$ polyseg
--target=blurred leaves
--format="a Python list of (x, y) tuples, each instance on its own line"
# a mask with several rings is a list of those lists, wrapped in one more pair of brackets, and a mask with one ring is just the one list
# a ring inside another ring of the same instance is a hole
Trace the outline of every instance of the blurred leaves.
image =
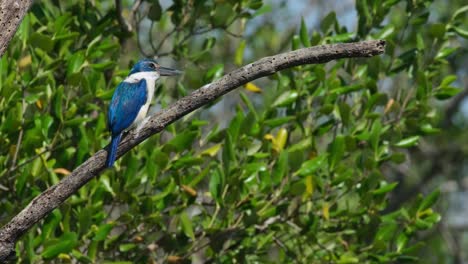
[(385, 38), (388, 44), (385, 55), (366, 59), (337, 61), (326, 65), (305, 65), (278, 72), (270, 77), (246, 84), (244, 92), (234, 92), (173, 124), (125, 155), (114, 169), (107, 170), (84, 186), (72, 197), (23, 237), (18, 246), (18, 257), (24, 262), (54, 262), (113, 263), (189, 262), (199, 257), (221, 263), (249, 262), (351, 263), (416, 261), (414, 252), (421, 240), (420, 231), (434, 228), (441, 218), (434, 207), (440, 195), (439, 190), (420, 196), (390, 211), (388, 198), (404, 185), (388, 169), (410, 161), (410, 152), (422, 145), (427, 135), (442, 132), (437, 121), (441, 117), (433, 105), (434, 99), (447, 100), (461, 92), (453, 58), (462, 52), (457, 41), (466, 36), (466, 7), (455, 7), (445, 20), (428, 7), (429, 1), (356, 1), (357, 32), (349, 32), (334, 11), (323, 15), (314, 28), (305, 18), (281, 22), (292, 30), (279, 31), (271, 21), (272, 4), (259, 0), (200, 1), (180, 0), (164, 3), (158, 0), (146, 1), (130, 16), (131, 6), (124, 8), (121, 15), (126, 19), (134, 15), (140, 48), (130, 37), (122, 33), (111, 1), (78, 1), (62, 2), (47, 1), (35, 4), (23, 22), (6, 55), (0, 59), (0, 144), (0, 187), (4, 198), (0, 203), (2, 224), (41, 192), (67, 175), (89, 157), (108, 144), (106, 109), (114, 88), (126, 76), (139, 51), (171, 57), (184, 66), (187, 73), (174, 84), (170, 79), (157, 85), (156, 100), (163, 108), (192, 89), (214, 81), (237, 66), (286, 50), (329, 43), (354, 41), (371, 38)]

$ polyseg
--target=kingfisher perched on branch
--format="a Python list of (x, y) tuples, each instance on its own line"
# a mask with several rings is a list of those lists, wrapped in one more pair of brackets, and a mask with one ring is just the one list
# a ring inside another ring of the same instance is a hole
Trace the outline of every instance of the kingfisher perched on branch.
[(106, 167), (112, 167), (115, 161), (117, 153), (117, 149), (124, 131), (138, 124), (145, 119), (153, 96), (156, 82), (161, 76), (172, 76), (180, 74), (182, 72), (177, 70), (160, 66), (156, 60), (152, 59), (142, 59), (134, 65), (127, 78), (118, 85), (113, 95), (108, 113), (108, 126), (112, 137), (106, 163)]

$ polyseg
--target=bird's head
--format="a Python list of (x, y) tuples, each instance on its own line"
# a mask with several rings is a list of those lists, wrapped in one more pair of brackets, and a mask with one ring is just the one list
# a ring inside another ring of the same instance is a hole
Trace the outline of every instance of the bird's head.
[(154, 73), (155, 75), (162, 76), (171, 76), (178, 75), (182, 73), (181, 71), (161, 66), (158, 63), (155, 59), (151, 59), (147, 58), (146, 59), (142, 59), (137, 62), (133, 67), (130, 73), (128, 74), (131, 75), (137, 73)]

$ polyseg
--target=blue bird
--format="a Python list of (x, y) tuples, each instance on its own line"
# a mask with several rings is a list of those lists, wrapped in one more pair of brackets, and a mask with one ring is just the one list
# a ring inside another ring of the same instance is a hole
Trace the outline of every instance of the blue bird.
[(142, 59), (135, 64), (131, 70), (127, 78), (118, 85), (114, 93), (109, 107), (108, 116), (108, 126), (111, 133), (111, 142), (106, 163), (106, 167), (112, 167), (115, 161), (117, 153), (117, 148), (120, 142), (123, 132), (143, 121), (146, 116), (154, 93), (155, 83), (161, 76), (173, 76), (182, 73), (177, 70), (160, 66), (155, 59)]

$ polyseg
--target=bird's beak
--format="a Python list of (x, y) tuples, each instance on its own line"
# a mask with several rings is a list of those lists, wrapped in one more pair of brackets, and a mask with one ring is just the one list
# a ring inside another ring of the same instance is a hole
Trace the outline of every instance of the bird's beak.
[(159, 67), (159, 72), (161, 76), (173, 76), (178, 75), (182, 73), (182, 71), (177, 70), (165, 67), (161, 67), (163, 66)]

